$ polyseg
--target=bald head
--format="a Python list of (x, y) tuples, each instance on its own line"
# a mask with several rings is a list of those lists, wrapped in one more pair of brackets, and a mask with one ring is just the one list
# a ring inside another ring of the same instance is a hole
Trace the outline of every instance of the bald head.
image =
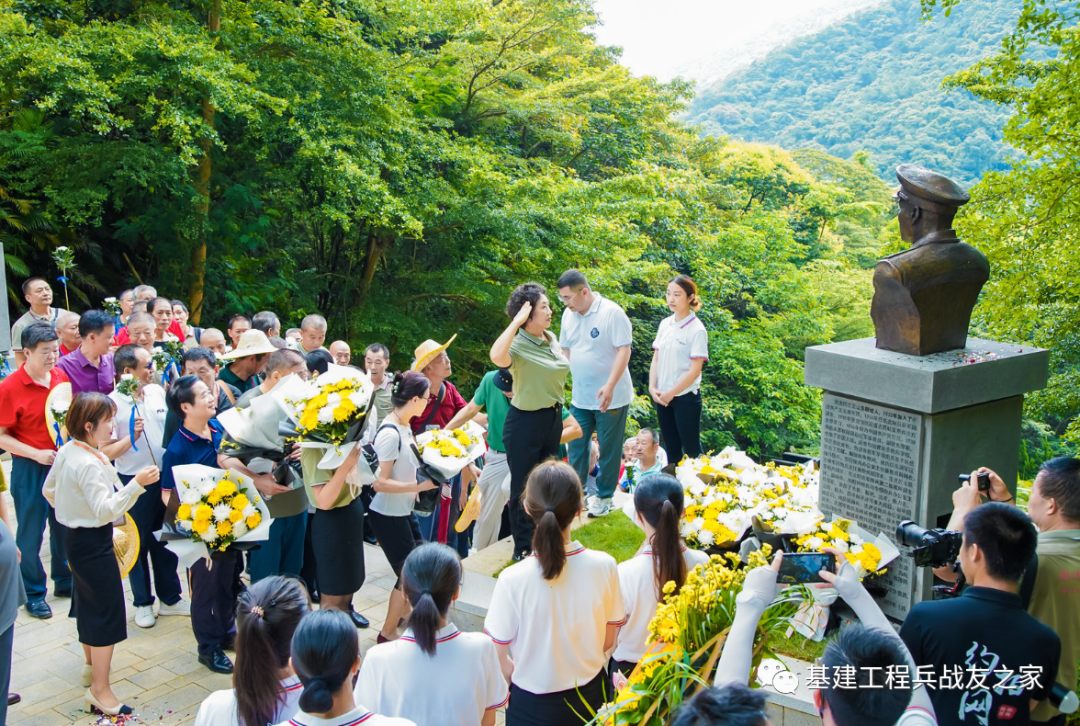
[(215, 328), (206, 328), (201, 335), (200, 344), (203, 347), (208, 348), (217, 355), (222, 355), (226, 353), (226, 344), (223, 332)]
[(345, 341), (337, 340), (332, 343), (329, 347), (329, 351), (333, 357), (336, 364), (342, 366), (348, 366), (351, 360), (351, 350), (349, 346)]

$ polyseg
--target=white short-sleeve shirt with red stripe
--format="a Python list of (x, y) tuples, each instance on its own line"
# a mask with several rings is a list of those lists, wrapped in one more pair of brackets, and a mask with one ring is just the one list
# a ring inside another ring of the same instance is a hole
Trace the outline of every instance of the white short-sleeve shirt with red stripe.
[(429, 657), (417, 644), (410, 628), (397, 640), (372, 647), (364, 657), (354, 692), (356, 701), (382, 715), (400, 717), (431, 726), (456, 726), (460, 724), (479, 724), (487, 711), (504, 706), (509, 698), (508, 684), (502, 674), (495, 644), (484, 633), (462, 633), (452, 623), (437, 632), (435, 654)]
[[(651, 545), (646, 545), (636, 556), (618, 565), (620, 585), (627, 621), (619, 632), (616, 648), (612, 656), (617, 661), (638, 662), (645, 653), (649, 624), (656, 614), (658, 602)], [(688, 570), (709, 560), (709, 556), (701, 551), (689, 549), (683, 546), (682, 551)]]
[[(708, 334), (704, 325), (696, 315), (692, 313), (681, 321), (676, 321), (674, 314), (666, 318), (659, 325), (653, 346), (657, 356), (657, 386), (660, 391), (666, 391), (673, 387), (678, 380), (690, 370), (691, 361), (695, 359), (708, 360)], [(701, 375), (679, 395), (698, 392), (701, 382)]]
[(608, 624), (621, 625), (626, 620), (615, 559), (608, 554), (586, 548), (574, 540), (566, 545), (567, 562), (559, 576), (552, 580), (544, 580), (538, 559), (532, 556), (504, 570), (497, 579), (485, 623), (485, 631), (496, 643), (509, 644), (515, 665), (511, 681), (521, 689), (536, 694), (554, 693), (585, 685), (598, 675), (605, 664), (604, 643)]
[(418, 726), (414, 722), (407, 719), (388, 717), (373, 712), (363, 706), (358, 706), (351, 711), (338, 717), (330, 719), (325, 719), (300, 711), (295, 714), (291, 720), (276, 725), (278, 726)]
[[(238, 713), (235, 689), (214, 691), (204, 700), (199, 709), (195, 721), (195, 726), (241, 726)], [(303, 687), (298, 677), (294, 675), (280, 681), (280, 690), (284, 697), (284, 701), (279, 703), (278, 709), (273, 720), (275, 722), (292, 718), (299, 710), (298, 703)]]

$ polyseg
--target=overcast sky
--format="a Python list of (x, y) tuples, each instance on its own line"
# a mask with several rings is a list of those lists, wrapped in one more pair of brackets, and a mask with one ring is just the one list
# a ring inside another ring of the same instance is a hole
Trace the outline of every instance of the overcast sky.
[(852, 11), (882, 0), (595, 0), (595, 7), (603, 23), (595, 30), (600, 43), (624, 47), (623, 61), (637, 75), (655, 75), (663, 81), (679, 75), (705, 81), (720, 75), (738, 59), (750, 59), (764, 54), (768, 48), (802, 34), (815, 30)]

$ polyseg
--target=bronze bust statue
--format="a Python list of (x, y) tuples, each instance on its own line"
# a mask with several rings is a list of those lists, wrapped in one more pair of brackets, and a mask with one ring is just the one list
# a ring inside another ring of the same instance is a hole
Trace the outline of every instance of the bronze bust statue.
[(899, 223), (902, 239), (910, 245), (908, 249), (885, 258), (876, 265), (873, 281), (875, 291), (871, 308), (878, 348), (919, 356), (965, 347), (971, 314), (983, 286), (989, 277), (989, 264), (985, 255), (957, 238), (951, 224), (957, 210), (971, 199), (966, 191), (945, 176), (915, 165), (900, 165), (895, 172), (901, 186), (896, 196), (899, 202)]

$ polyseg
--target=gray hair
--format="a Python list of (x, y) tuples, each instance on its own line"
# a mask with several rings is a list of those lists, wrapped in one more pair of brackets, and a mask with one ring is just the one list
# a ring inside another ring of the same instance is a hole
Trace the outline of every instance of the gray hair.
[(327, 323), (325, 318), (318, 314), (311, 314), (304, 317), (300, 325), (300, 330), (305, 331), (309, 329), (321, 330), (325, 331), (327, 328)]
[(158, 297), (156, 288), (146, 284), (142, 285), (139, 285), (134, 288), (132, 292), (135, 299), (139, 298), (143, 294), (148, 292), (151, 293), (152, 297)]

